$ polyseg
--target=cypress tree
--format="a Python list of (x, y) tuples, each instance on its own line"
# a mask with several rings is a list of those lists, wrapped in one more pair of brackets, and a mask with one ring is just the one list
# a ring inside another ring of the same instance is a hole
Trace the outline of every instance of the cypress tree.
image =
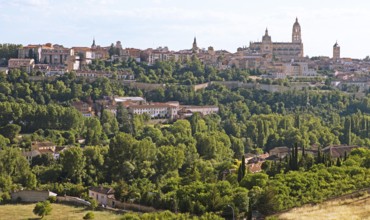
[(246, 170), (245, 157), (243, 154), (242, 158), (241, 169), (242, 169), (241, 173), (242, 175), (242, 179), (245, 175)]
[(340, 167), (341, 165), (341, 160), (338, 156), (336, 163), (336, 166)]
[(318, 164), (322, 162), (321, 150), (321, 147), (320, 148), (319, 146), (318, 151), (317, 157), (316, 164)]
[(245, 176), (246, 168), (245, 160), (245, 156), (243, 154), (242, 159), (242, 161), (240, 165), (239, 164), (238, 173), (238, 182), (240, 182), (243, 178)]
[(346, 144), (350, 146), (351, 144), (351, 118), (349, 117), (347, 117), (345, 121), (345, 128), (344, 132), (345, 138), (345, 142), (348, 143)]
[(293, 159), (294, 163), (294, 170), (298, 170), (298, 146), (299, 145), (295, 144), (294, 151), (294, 157), (293, 155), (294, 161)]
[(241, 165), (240, 163), (238, 170), (238, 176), (237, 179), (239, 183), (241, 181), (243, 177), (242, 176)]
[(288, 171), (293, 169), (293, 163), (292, 154), (289, 155), (288, 166), (288, 170), (287, 168)]
[(295, 118), (295, 122), (296, 128), (300, 129), (300, 116), (298, 113)]

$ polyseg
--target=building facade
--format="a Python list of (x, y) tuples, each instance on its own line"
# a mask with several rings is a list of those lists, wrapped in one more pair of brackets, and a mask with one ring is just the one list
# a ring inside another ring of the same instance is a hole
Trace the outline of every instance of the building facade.
[(19, 69), (24, 70), (28, 73), (31, 73), (35, 65), (35, 63), (34, 59), (9, 59), (8, 64), (8, 68), (11, 69)]
[(137, 104), (129, 105), (128, 107), (128, 111), (133, 114), (147, 114), (152, 118), (168, 118), (172, 119), (176, 117), (179, 107), (179, 102), (169, 102), (165, 103), (153, 103), (141, 105), (142, 104)]
[(262, 42), (250, 42), (249, 50), (253, 53), (263, 54), (269, 56), (271, 59), (285, 61), (289, 61), (293, 59), (298, 59), (303, 58), (304, 54), (303, 45), (301, 35), (301, 28), (297, 18), (293, 25), (292, 36), (292, 42), (273, 42), (271, 37), (269, 34), (267, 29), (265, 30), (265, 34), (262, 38)]
[(51, 196), (56, 197), (57, 195), (56, 193), (49, 191), (45, 191), (27, 190), (20, 190), (22, 191), (12, 192), (11, 195), (11, 200), (15, 202), (15, 201), (28, 202), (32, 203), (36, 202), (45, 201)]
[(108, 205), (108, 200), (113, 198), (114, 200), (114, 190), (111, 188), (109, 188), (100, 186), (98, 187), (90, 187), (89, 190), (89, 197), (90, 197), (97, 201), (99, 205), (104, 205), (104, 206)]

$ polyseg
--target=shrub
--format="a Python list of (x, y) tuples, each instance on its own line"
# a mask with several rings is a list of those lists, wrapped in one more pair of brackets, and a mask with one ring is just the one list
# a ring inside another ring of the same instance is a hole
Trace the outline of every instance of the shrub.
[(95, 210), (98, 206), (98, 202), (94, 199), (90, 197), (87, 201), (90, 202), (90, 206), (88, 207), (92, 210)]
[(35, 206), (34, 210), (33, 208), (33, 213), (39, 216), (41, 216), (42, 219), (45, 216), (50, 214), (52, 209), (52, 208), (49, 201), (47, 200), (43, 202), (38, 202)]
[(86, 213), (86, 215), (82, 218), (85, 219), (94, 219), (94, 217), (95, 217), (93, 212), (90, 212)]
[(55, 203), (57, 201), (57, 197), (55, 196), (49, 196), (48, 199), (49, 202), (50, 200), (50, 203)]

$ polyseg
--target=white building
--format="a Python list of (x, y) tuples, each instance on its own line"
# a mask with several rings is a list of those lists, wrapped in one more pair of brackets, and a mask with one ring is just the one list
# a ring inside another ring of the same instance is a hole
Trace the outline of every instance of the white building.
[(114, 190), (111, 188), (109, 188), (100, 186), (98, 187), (90, 187), (89, 190), (89, 197), (90, 197), (97, 201), (99, 205), (104, 205), (105, 207), (108, 203), (108, 199), (110, 199), (114, 198)]
[(137, 104), (129, 105), (128, 107), (128, 111), (133, 114), (146, 114), (150, 115), (151, 118), (172, 118), (170, 119), (176, 118), (179, 107), (179, 102), (168, 102), (164, 103), (152, 103), (144, 105)]
[(129, 102), (140, 104), (138, 103), (145, 103), (145, 99), (141, 97), (114, 97), (114, 101), (117, 103), (122, 103), (130, 101)]
[(193, 115), (195, 113), (199, 113), (204, 116), (210, 114), (214, 113), (218, 113), (219, 109), (219, 107), (215, 106), (198, 106), (186, 105), (182, 105), (178, 114), (185, 117), (189, 117)]

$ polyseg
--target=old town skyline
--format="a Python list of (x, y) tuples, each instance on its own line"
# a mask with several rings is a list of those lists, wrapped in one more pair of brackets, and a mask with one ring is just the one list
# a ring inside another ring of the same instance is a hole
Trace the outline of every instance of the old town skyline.
[[(321, 4), (319, 9), (314, 9), (313, 4), (289, 2), (288, 6), (268, 4), (266, 0), (261, 3), (246, 4), (237, 0), (227, 5), (220, 1), (212, 2), (193, 2), (185, 3), (162, 0), (150, 1), (141, 1), (137, 3), (119, 2), (113, 0), (99, 1), (84, 1), (77, 3), (67, 1), (62, 3), (46, 0), (4, 1), (0, 0), (0, 9), (4, 12), (0, 15), (1, 29), (8, 31), (2, 37), (3, 42), (27, 44), (36, 44), (50, 42), (64, 45), (68, 47), (79, 46), (90, 46), (93, 36), (100, 45), (107, 45), (118, 40), (122, 42), (123, 47), (131, 47), (143, 49), (167, 46), (171, 50), (187, 49), (196, 35), (199, 47), (204, 48), (212, 46), (216, 49), (224, 49), (234, 53), (240, 46), (248, 46), (251, 41), (260, 41), (266, 26), (273, 42), (289, 42), (293, 19), (298, 16), (302, 29), (302, 40), (305, 46), (304, 56), (331, 56), (332, 46), (337, 40), (342, 47), (342, 57), (363, 58), (368, 55), (369, 48), (362, 44), (370, 32), (362, 26), (368, 19), (366, 15), (367, 4), (363, 1), (355, 6), (347, 3), (329, 1)], [(16, 17), (17, 12), (22, 15)]]

